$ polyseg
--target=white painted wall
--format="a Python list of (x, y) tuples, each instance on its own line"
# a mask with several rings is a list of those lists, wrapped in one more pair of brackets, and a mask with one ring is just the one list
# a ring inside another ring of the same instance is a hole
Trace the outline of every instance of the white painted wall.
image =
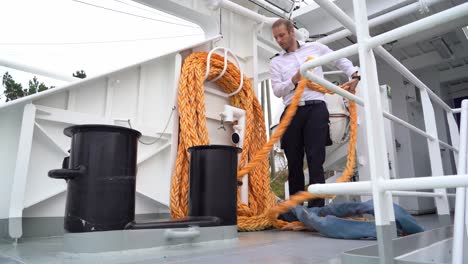
[[(48, 170), (60, 168), (70, 146), (70, 139), (63, 134), (63, 129), (74, 124), (113, 124), (129, 126), (124, 120), (130, 119), (133, 127), (144, 134), (143, 141), (152, 141), (159, 136), (167, 122), (174, 102), (175, 74), (175, 52), (150, 61), (64, 87), (58, 87), (47, 94), (40, 94), (30, 97), (37, 110), (24, 196), (24, 216), (32, 217), (63, 216), (65, 205), (65, 195), (66, 185), (65, 181), (52, 179), (47, 176)], [(171, 138), (169, 128), (167, 134), (154, 144), (148, 146), (139, 143), (138, 160), (148, 157), (139, 167), (137, 182), (137, 191), (141, 197), (146, 197), (141, 205), (137, 205), (137, 213), (148, 213), (155, 212), (169, 204), (170, 168), (170, 148), (166, 147), (156, 154), (157, 149), (167, 145)], [(15, 166), (24, 105), (30, 101), (25, 100), (7, 104), (0, 110), (0, 121), (2, 125), (0, 140), (2, 146), (0, 154), (1, 160), (0, 219), (8, 218), (12, 184)]]
[(0, 219), (8, 218), (10, 199), (11, 188), (15, 171), (15, 167), (17, 155), (23, 110), (23, 106), (16, 106), (4, 111), (0, 111), (0, 129), (1, 133), (0, 140), (0, 159), (1, 163), (0, 170)]

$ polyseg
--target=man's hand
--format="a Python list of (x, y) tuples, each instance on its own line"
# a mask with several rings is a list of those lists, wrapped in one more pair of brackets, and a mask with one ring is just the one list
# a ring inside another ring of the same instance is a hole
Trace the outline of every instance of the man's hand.
[(347, 89), (346, 90), (352, 93), (355, 93), (356, 86), (358, 85), (359, 81), (358, 79), (351, 79), (351, 80), (343, 84), (343, 86), (347, 86)]
[(300, 71), (296, 71), (298, 72), (291, 78), (292, 83), (296, 85), (297, 85), (299, 81), (300, 81), (302, 76), (301, 77)]

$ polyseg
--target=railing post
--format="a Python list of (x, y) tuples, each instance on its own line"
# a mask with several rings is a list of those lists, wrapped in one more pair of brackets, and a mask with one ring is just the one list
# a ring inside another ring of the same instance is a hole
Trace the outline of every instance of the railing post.
[[(453, 249), (452, 264), (462, 264), (464, 252), (463, 251), (463, 246), (465, 233), (464, 231), (466, 203), (466, 187), (457, 187), (456, 190), (455, 213), (454, 228)], [(468, 124), (468, 100), (462, 100), (462, 108), (460, 122), (460, 143), (459, 148), (458, 159), (457, 174), (466, 174), (467, 154), (467, 140), (468, 133), (467, 128)]]
[(34, 129), (34, 125), (36, 116), (36, 107), (32, 104), (26, 104), (24, 107), (23, 116), (21, 126), (21, 130), (19, 138), (16, 166), (11, 190), (9, 214), (9, 224), (8, 228), (10, 237), (14, 239), (18, 239), (22, 237), (23, 233), (22, 224), (22, 220), (24, 205), (24, 198), (30, 161)]
[(382, 190), (380, 186), (381, 182), (389, 179), (389, 172), (385, 138), (382, 106), (380, 100), (380, 95), (376, 64), (375, 58), (372, 49), (368, 47), (369, 31), (367, 16), (366, 2), (361, 0), (353, 0), (354, 11), (356, 23), (356, 28), (358, 43), (358, 48), (362, 79), (361, 86), (364, 96), (364, 102), (365, 116), (367, 124), (369, 167), (372, 183), (372, 189), (374, 204), (376, 226), (380, 263), (394, 263), (394, 257), (392, 240), (395, 230), (392, 226), (392, 222), (394, 222), (394, 214), (391, 194)]

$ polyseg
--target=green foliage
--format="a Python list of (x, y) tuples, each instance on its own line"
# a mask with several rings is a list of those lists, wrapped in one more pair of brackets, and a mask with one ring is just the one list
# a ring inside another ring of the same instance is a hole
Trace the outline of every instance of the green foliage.
[(24, 96), (28, 92), (25, 88), (24, 90), (21, 84), (15, 82), (12, 77), (7, 71), (3, 76), (2, 80), (2, 84), (5, 88), (4, 94), (6, 98), (6, 102), (11, 101)]
[[(26, 96), (41, 92), (55, 87), (50, 85), (50, 87), (46, 86), (43, 82), (39, 82), (38, 78), (35, 75), (32, 80), (29, 80), (29, 84), (27, 89), (23, 89), (22, 85), (16, 82), (10, 74), (7, 72), (3, 75), (2, 84), (5, 89), (3, 94), (6, 98), (6, 102), (10, 101)], [(73, 76), (81, 79), (86, 78), (86, 73), (82, 70), (74, 72)]]
[[(34, 76), (32, 81), (31, 79), (29, 82), (29, 84), (28, 95), (33, 94), (37, 92), (41, 92), (46, 90), (50, 88), (48, 87), (43, 83), (41, 82), (40, 84), (36, 76)], [(49, 87), (52, 88), (54, 87)]]
[(271, 181), (270, 185), (273, 192), (276, 196), (282, 199), (284, 199), (285, 195), (284, 190), (284, 184), (288, 179), (288, 173), (287, 169), (282, 169), (284, 170), (277, 171), (275, 174), (275, 178)]
[(7, 71), (3, 76), (2, 80), (2, 84), (5, 88), (4, 94), (6, 98), (6, 102), (10, 101), (26, 96), (34, 94), (38, 92), (44, 91), (51, 88), (55, 88), (53, 86), (47, 87), (43, 82), (39, 82), (35, 75), (32, 80), (29, 81), (28, 89), (24, 89), (20, 83), (15, 82), (11, 75)]
[[(7, 71), (3, 76), (2, 80), (2, 84), (5, 89), (3, 94), (6, 98), (6, 102), (10, 101), (26, 96), (30, 95), (50, 89), (54, 88), (54, 86), (49, 86), (51, 87), (46, 86), (43, 82), (39, 82), (38, 78), (35, 75), (32, 80), (29, 80), (28, 88), (24, 90), (21, 84), (16, 82), (10, 74)], [(73, 75), (74, 77), (83, 79), (87, 77), (86, 73), (82, 70), (74, 72)], [(0, 97), (2, 96), (0, 93)]]

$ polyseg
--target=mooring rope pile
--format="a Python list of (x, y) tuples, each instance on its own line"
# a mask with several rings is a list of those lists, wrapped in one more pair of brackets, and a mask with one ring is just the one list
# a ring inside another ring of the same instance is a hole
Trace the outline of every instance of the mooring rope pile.
[[(251, 81), (244, 76), (243, 86), (240, 92), (230, 97), (231, 105), (246, 110), (246, 122), (244, 144), (240, 161), (241, 167), (237, 175), (239, 182), (244, 175), (248, 174), (249, 190), (249, 204), (242, 203), (239, 198), (237, 207), (238, 221), (238, 229), (242, 231), (250, 231), (263, 230), (272, 226), (279, 228), (287, 228), (295, 230), (306, 229), (301, 223), (289, 223), (277, 219), (278, 215), (307, 200), (318, 198), (333, 197), (329, 195), (316, 195), (304, 192), (292, 196), (289, 201), (284, 202), (276, 206), (275, 197), (270, 187), (268, 155), (274, 145), (283, 135), (295, 114), (302, 94), (306, 87), (325, 93), (332, 93), (324, 88), (303, 78), (297, 88), (291, 103), (277, 129), (267, 143), (262, 109), (253, 91)], [(206, 123), (206, 113), (204, 91), (204, 77), (206, 69), (207, 52), (192, 53), (184, 62), (180, 78), (178, 92), (178, 107), (180, 130), (178, 152), (175, 170), (172, 177), (171, 188), (171, 215), (175, 218), (187, 217), (188, 211), (189, 167), (189, 155), (187, 150), (189, 147), (209, 144), (209, 138)], [(345, 182), (350, 180), (353, 175), (355, 160), (355, 148), (357, 132), (357, 116), (355, 103), (350, 100), (349, 109), (351, 118), (347, 165), (342, 175), (336, 182)], [(239, 87), (240, 79), (240, 72), (236, 66), (228, 62), (227, 72), (215, 82), (227, 93), (232, 93)], [(213, 79), (222, 72), (224, 65), (224, 58), (214, 53), (210, 60), (210, 70), (207, 80)], [(247, 165), (242, 167), (247, 161)]]

